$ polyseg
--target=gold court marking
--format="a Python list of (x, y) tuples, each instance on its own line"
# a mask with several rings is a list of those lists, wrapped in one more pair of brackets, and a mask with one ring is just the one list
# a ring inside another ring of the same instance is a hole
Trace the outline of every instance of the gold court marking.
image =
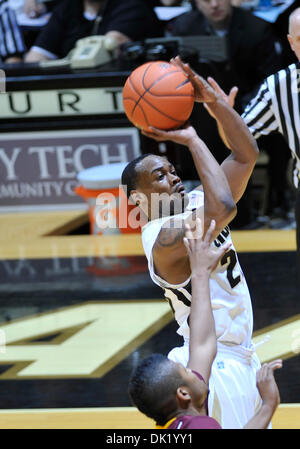
[(267, 362), (278, 358), (285, 359), (296, 356), (300, 353), (300, 313), (288, 319), (262, 329), (254, 333), (253, 342), (255, 344), (263, 341), (265, 337), (270, 337), (268, 341), (259, 346), (256, 351), (260, 359), (261, 363)]
[[(1, 330), (5, 337), (6, 345), (0, 353), (0, 364), (14, 364), (14, 366), (3, 373), (0, 378), (14, 378), (18, 379), (60, 377), (101, 377), (134, 350), (173, 319), (172, 312), (165, 300), (145, 300), (143, 301), (120, 301), (87, 303), (82, 305), (69, 307), (20, 320), (1, 326)], [(31, 342), (32, 339), (47, 335), (56, 334), (60, 331), (63, 333), (56, 340), (45, 343)]]
[[(144, 252), (140, 234), (119, 234), (114, 235), (104, 235), (100, 236), (92, 235), (66, 236), (48, 236), (37, 238), (31, 240), (19, 238), (12, 241), (0, 241), (0, 259), (4, 260), (21, 259), (40, 259), (60, 257), (69, 257), (73, 258), (80, 257), (111, 257), (134, 256), (144, 256)], [(269, 231), (243, 231), (233, 231), (232, 236), (235, 247), (238, 253), (247, 252), (257, 252), (296, 251), (295, 235), (294, 231)]]
[[(110, 407), (106, 408), (42, 409), (8, 410), (0, 410), (0, 429), (154, 429), (154, 421), (142, 414), (136, 409), (132, 407)], [(272, 419), (272, 429), (300, 429), (300, 404), (280, 404)]]

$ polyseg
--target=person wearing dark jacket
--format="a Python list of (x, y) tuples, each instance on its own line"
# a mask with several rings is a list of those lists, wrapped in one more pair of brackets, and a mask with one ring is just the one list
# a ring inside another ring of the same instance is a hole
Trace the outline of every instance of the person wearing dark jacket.
[(64, 58), (75, 46), (77, 40), (93, 35), (101, 35), (113, 38), (116, 42), (117, 46), (130, 41), (136, 41), (147, 38), (160, 36), (162, 34), (160, 22), (154, 12), (152, 7), (145, 2), (140, 0), (63, 0), (53, 9), (51, 17), (48, 23), (41, 31), (33, 45), (27, 54), (25, 60), (27, 62), (35, 62), (60, 58)]
[[(281, 57), (273, 30), (269, 23), (255, 16), (251, 12), (244, 9), (232, 6), (230, 0), (193, 0), (191, 10), (182, 14), (171, 21), (168, 27), (173, 36), (218, 36), (226, 40), (227, 57), (221, 62), (212, 61), (203, 63), (200, 52), (200, 62), (193, 65), (193, 61), (188, 61), (194, 69), (204, 77), (211, 76), (221, 85), (225, 92), (229, 91), (234, 85), (238, 87), (235, 105), (236, 110), (241, 113), (248, 102), (257, 92), (261, 82), (268, 76), (281, 68)], [(206, 115), (204, 109), (196, 104), (191, 117), (191, 122), (200, 134), (205, 130), (208, 145), (212, 150), (216, 159), (221, 163), (227, 155), (227, 150), (219, 137), (215, 121)], [(250, 181), (249, 186), (239, 205), (239, 212), (232, 224), (232, 228), (250, 228), (256, 224), (255, 220), (256, 216)], [(197, 178), (196, 173), (192, 173), (189, 168), (192, 164), (190, 160), (181, 158), (182, 152), (178, 151), (181, 169), (180, 173), (183, 179), (192, 180)], [(268, 139), (264, 139), (264, 145), (268, 147)], [(280, 142), (284, 147), (284, 142), (281, 138)], [(273, 139), (269, 142), (273, 147)]]

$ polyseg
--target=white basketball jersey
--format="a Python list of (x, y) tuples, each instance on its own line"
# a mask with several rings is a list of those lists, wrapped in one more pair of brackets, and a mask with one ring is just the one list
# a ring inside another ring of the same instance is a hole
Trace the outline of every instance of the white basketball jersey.
[[(216, 330), (217, 339), (224, 344), (250, 346), (253, 328), (253, 317), (251, 300), (247, 284), (233, 244), (230, 250), (225, 254), (210, 277), (210, 292)], [(187, 341), (189, 340), (189, 320), (191, 297), (191, 286), (190, 277), (180, 284), (170, 284), (155, 274), (152, 254), (152, 250), (163, 224), (173, 217), (169, 216), (150, 221), (142, 228), (142, 240), (145, 253), (148, 260), (149, 273), (153, 281), (164, 290), (164, 294), (172, 309), (179, 326), (177, 333)], [(188, 208), (184, 213), (176, 216), (184, 218), (196, 208), (202, 208), (202, 221), (204, 217), (204, 195), (202, 191), (195, 190), (189, 193), (190, 201)], [(227, 225), (211, 245), (218, 247), (228, 241), (232, 242), (230, 232)]]

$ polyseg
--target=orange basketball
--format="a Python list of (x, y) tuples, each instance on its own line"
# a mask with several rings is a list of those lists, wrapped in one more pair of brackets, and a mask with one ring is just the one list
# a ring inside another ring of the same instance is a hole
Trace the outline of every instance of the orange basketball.
[(137, 127), (149, 131), (149, 126), (165, 130), (176, 129), (185, 123), (189, 117), (192, 111), (194, 103), (194, 90), (192, 85), (185, 74), (177, 67), (169, 63), (163, 61), (147, 62), (133, 71), (126, 81), (123, 91), (123, 103), (125, 112), (128, 119)]

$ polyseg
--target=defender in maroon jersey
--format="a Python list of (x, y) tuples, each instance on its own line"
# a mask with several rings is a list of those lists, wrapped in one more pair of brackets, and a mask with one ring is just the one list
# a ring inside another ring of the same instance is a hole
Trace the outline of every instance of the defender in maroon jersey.
[[(216, 337), (213, 314), (211, 307), (209, 285), (209, 276), (220, 259), (230, 247), (230, 242), (215, 250), (210, 245), (215, 227), (213, 220), (203, 239), (196, 237), (202, 235), (201, 222), (197, 220), (194, 233), (192, 233), (190, 226), (186, 226), (186, 236), (184, 240), (189, 256), (192, 274), (192, 293), (190, 325), (189, 361), (186, 368), (179, 363), (174, 362), (160, 354), (154, 354), (143, 360), (132, 375), (129, 385), (129, 394), (134, 405), (143, 413), (155, 421), (157, 429), (221, 429), (220, 424), (212, 417), (208, 417), (207, 398), (209, 392), (208, 383), (212, 365), (217, 349)], [(257, 387), (262, 399), (260, 408), (244, 428), (267, 428), (279, 403), (279, 392), (272, 372), (283, 365), (281, 360), (276, 360), (268, 364), (264, 364), (257, 374)]]

